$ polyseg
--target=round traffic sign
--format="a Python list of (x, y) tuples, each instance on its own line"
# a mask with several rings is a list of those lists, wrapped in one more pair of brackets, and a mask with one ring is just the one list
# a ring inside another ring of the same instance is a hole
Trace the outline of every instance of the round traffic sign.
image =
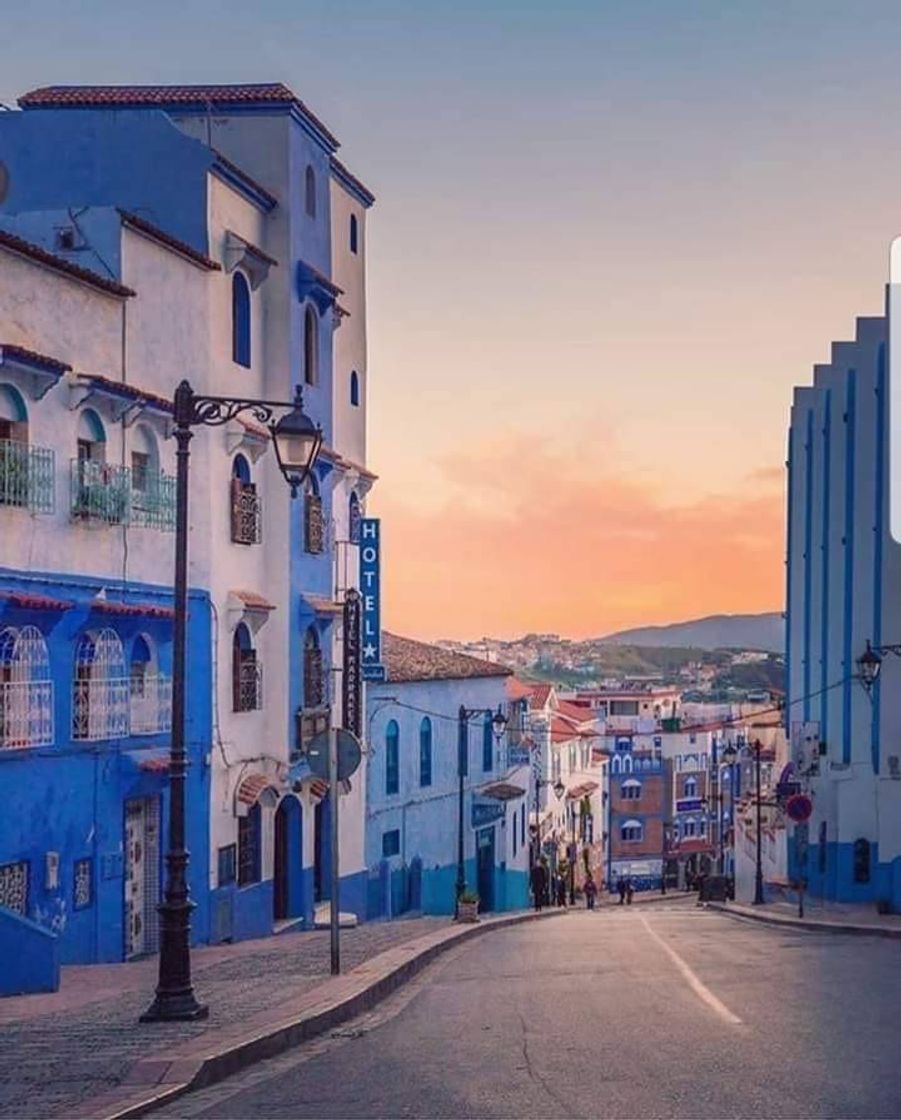
[[(338, 729), (335, 733), (337, 737), (337, 777), (340, 782), (348, 779), (360, 766), (362, 755), (360, 742), (354, 734), (344, 729)], [(316, 735), (311, 742), (306, 756), (309, 767), (315, 776), (327, 781), (329, 777), (329, 732), (325, 731)]]
[(811, 798), (805, 794), (795, 794), (788, 798), (785, 807), (786, 814), (790, 819), (796, 823), (802, 823), (807, 821), (812, 814), (813, 806)]

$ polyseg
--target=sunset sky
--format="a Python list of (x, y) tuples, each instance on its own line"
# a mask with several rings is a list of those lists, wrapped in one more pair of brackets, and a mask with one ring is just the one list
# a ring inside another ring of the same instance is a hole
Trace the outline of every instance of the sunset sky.
[(901, 7), (895, 2), (751, 2), (455, 0), (261, 0), (256, 4), (193, 0), (46, 2), (29, 7), (0, 0), (6, 44), (0, 100), (49, 82), (286, 81), (343, 140), (341, 156), (379, 196), (369, 226), (370, 466), (381, 476), (368, 511), (383, 517), (385, 623), (420, 638), (510, 636), (536, 629), (578, 636), (720, 612), (783, 608), (783, 464), (790, 393), (829, 352), (829, 342), (852, 334), (854, 315), (880, 312), (889, 241), (901, 231)]

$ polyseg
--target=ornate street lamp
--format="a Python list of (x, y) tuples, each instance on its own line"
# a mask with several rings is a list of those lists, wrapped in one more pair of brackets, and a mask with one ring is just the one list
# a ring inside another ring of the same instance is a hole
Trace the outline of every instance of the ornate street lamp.
[(455, 887), (455, 920), (458, 916), (460, 899), (466, 888), (464, 853), (464, 779), (468, 770), (468, 727), (470, 719), (476, 716), (486, 716), (491, 717), (492, 730), (497, 742), (503, 736), (508, 721), (499, 704), (497, 709), (478, 708), (470, 709), (461, 704), (458, 714), (458, 821), (457, 850), (457, 873)]
[[(163, 902), (159, 905), (160, 923), (159, 977), (154, 1002), (140, 1018), (145, 1022), (201, 1019), (208, 1016), (208, 1009), (196, 1000), (191, 980), (190, 953), (190, 915), (194, 904), (190, 901), (187, 878), (188, 853), (185, 844), (185, 783), (187, 764), (185, 745), (185, 715), (187, 599), (189, 446), (194, 427), (223, 425), (246, 411), (268, 427), (274, 443), (279, 467), (294, 497), (313, 467), (322, 444), (322, 431), (304, 414), (301, 388), (297, 387), (293, 404), (284, 402), (196, 395), (186, 379), (178, 385), (173, 401), (177, 460), (171, 749), (170, 754), (170, 796), (166, 888)], [(278, 422), (273, 421), (275, 410), (288, 410)]]
[(874, 649), (868, 639), (865, 651), (857, 660), (860, 681), (867, 692), (870, 693), (880, 673), (883, 659), (880, 653), (885, 650), (893, 652), (899, 652), (895, 647), (878, 647)]

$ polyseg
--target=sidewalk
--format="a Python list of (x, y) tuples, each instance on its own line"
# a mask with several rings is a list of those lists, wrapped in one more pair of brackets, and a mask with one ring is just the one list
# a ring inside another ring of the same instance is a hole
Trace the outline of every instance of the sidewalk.
[(797, 903), (785, 901), (772, 902), (757, 906), (741, 902), (717, 903), (706, 903), (707, 908), (743, 919), (763, 922), (771, 925), (826, 932), (901, 938), (901, 915), (880, 915), (873, 906), (834, 903), (805, 897), (803, 918), (799, 918)]
[(287, 1048), (371, 1006), (454, 942), (536, 916), (526, 912), (486, 919), (474, 926), (456, 926), (449, 918), (417, 918), (370, 924), (342, 931), (342, 977), (329, 976), (329, 932), (313, 931), (194, 950), (192, 956), (195, 991), (211, 1012), (208, 1020), (198, 1023), (140, 1024), (137, 1019), (152, 999), (157, 970), (157, 958), (122, 964), (65, 968), (60, 992), (0, 1000), (0, 1117), (109, 1117), (125, 1115), (156, 1097), (174, 1095), (191, 1082), (209, 1084), (246, 1065)]

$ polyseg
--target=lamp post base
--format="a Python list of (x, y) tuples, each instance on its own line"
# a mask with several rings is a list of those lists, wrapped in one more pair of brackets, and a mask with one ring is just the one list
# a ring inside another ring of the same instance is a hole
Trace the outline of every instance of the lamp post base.
[(197, 1001), (191, 988), (186, 991), (158, 993), (153, 1003), (140, 1017), (140, 1022), (194, 1021), (208, 1018), (209, 1008)]

